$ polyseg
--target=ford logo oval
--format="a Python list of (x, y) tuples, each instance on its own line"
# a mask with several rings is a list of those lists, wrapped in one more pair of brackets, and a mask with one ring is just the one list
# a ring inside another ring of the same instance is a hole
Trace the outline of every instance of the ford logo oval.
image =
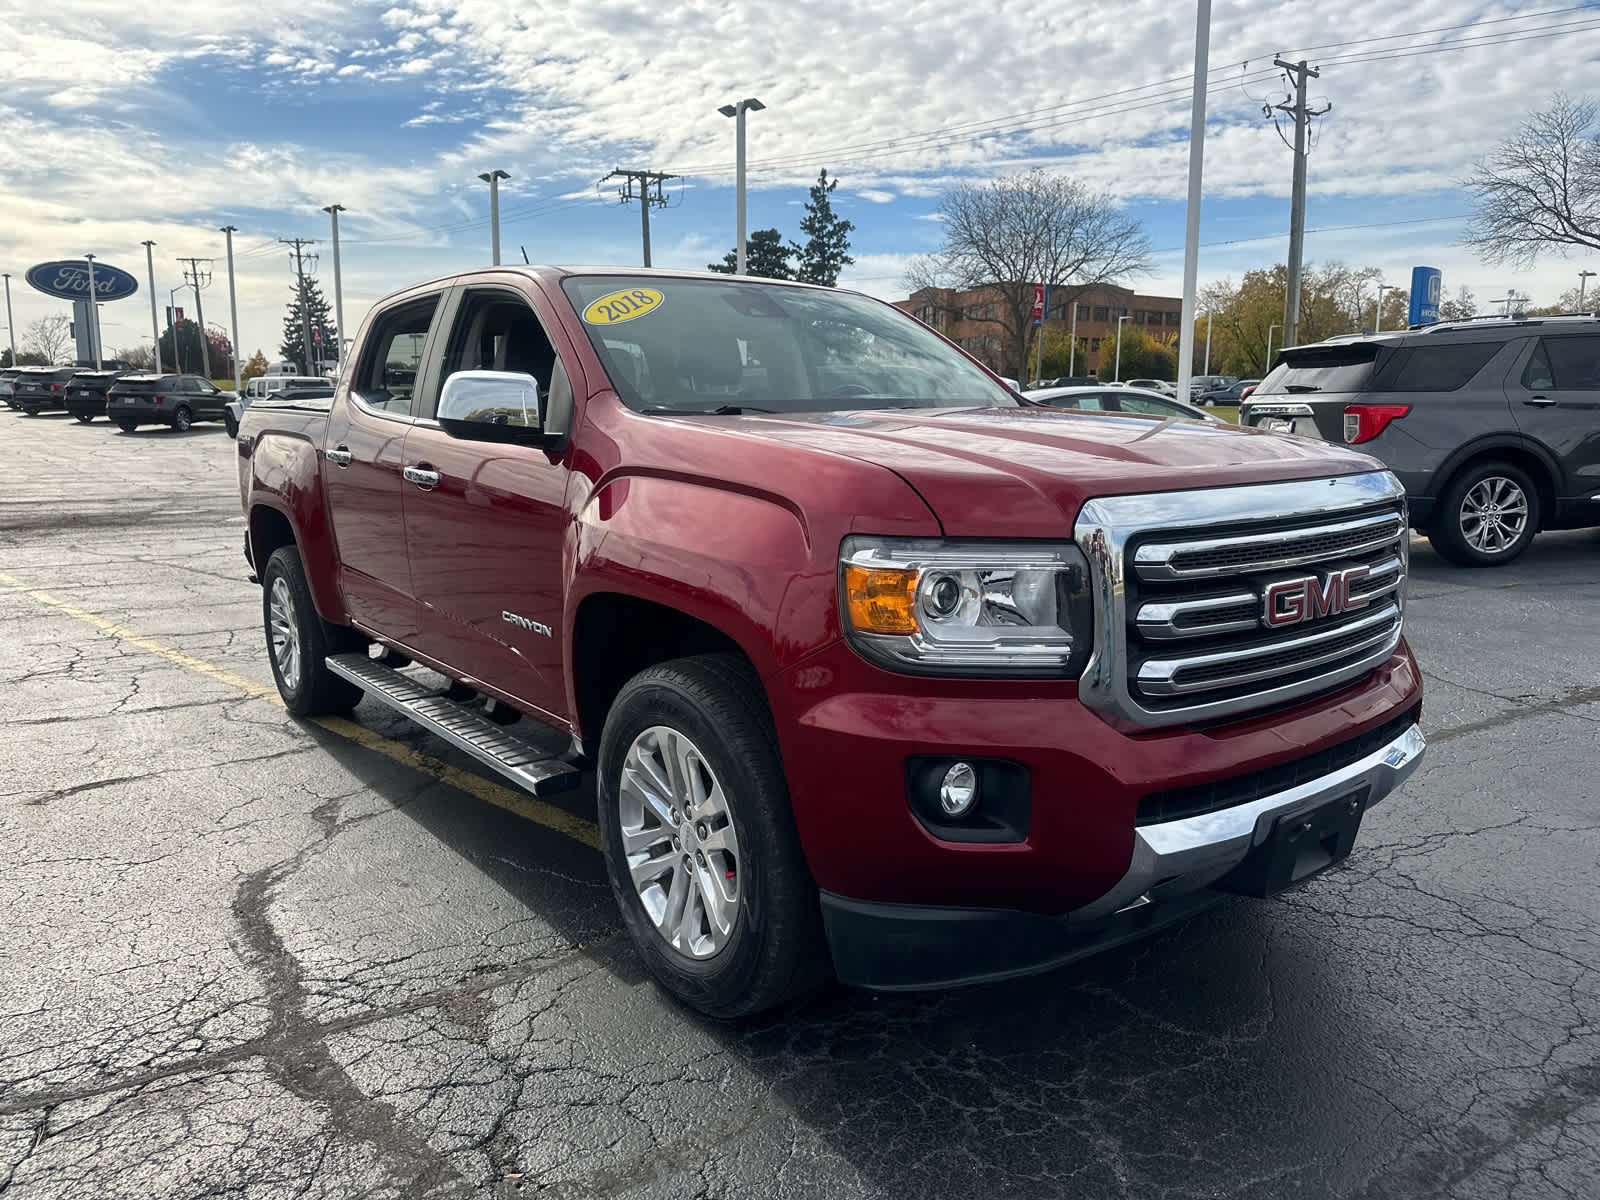
[[(38, 264), (27, 271), (25, 277), (28, 284), (40, 292), (63, 299), (75, 300), (89, 300), (89, 263), (85, 260), (63, 260)], [(140, 286), (133, 274), (97, 260), (94, 265), (94, 298), (102, 302), (124, 299), (135, 294)]]

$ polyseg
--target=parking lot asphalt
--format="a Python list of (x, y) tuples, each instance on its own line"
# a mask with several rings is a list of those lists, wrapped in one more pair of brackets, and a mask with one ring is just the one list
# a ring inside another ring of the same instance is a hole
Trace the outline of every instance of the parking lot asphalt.
[(909, 997), (831, 988), (786, 1010), (734, 1025), (703, 1020), (671, 1002), (648, 981), (620, 930), (594, 845), (592, 792), (555, 807), (526, 799), (368, 701), (347, 721), (295, 722), (278, 706), (264, 652), (258, 588), (246, 579), (233, 443), (218, 426), (135, 432), (0, 412), (0, 820), (0, 1191), (10, 1200), (56, 1197), (1305, 1197), (1596, 1197), (1600, 1178), (1600, 531), (1545, 535), (1517, 565), (1491, 572), (1453, 569), (1415, 542), (1408, 625), (1427, 678), (1428, 761), (1409, 785), (1371, 813), (1348, 863), (1273, 901), (1230, 900), (1154, 939), (1024, 982)]

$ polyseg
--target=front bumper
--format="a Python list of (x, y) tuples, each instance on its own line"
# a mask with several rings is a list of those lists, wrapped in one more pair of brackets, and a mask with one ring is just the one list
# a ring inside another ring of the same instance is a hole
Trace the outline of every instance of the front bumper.
[(844, 983), (883, 990), (906, 990), (992, 981), (1047, 970), (1145, 935), (1203, 909), (1225, 893), (1215, 887), (1267, 841), (1275, 825), (1356, 793), (1364, 793), (1368, 809), (1401, 785), (1422, 762), (1426, 741), (1415, 723), (1396, 737), (1351, 763), (1301, 784), (1222, 810), (1136, 827), (1132, 857), (1121, 879), (1095, 901), (1064, 914), (1053, 915), (1010, 909), (931, 906), (855, 900), (823, 892), (822, 911), (836, 970)]

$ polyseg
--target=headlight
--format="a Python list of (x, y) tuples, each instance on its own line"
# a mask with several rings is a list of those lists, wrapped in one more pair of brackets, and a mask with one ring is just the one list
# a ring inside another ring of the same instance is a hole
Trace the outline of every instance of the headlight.
[(846, 538), (841, 551), (840, 587), (843, 620), (853, 646), (868, 658), (891, 669), (922, 674), (1075, 677), (1088, 655), (1092, 621), (1085, 560), (1075, 545), (865, 537)]

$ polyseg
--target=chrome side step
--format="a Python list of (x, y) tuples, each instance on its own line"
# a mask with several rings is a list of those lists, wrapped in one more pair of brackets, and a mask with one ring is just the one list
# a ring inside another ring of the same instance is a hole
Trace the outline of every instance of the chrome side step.
[(364, 652), (329, 656), (325, 662), (330, 671), (363, 689), (366, 694), (401, 713), (421, 727), (467, 753), (535, 796), (546, 796), (573, 789), (581, 782), (582, 773), (566, 762), (548, 754), (511, 735), (488, 718), (433, 692), (397, 670), (370, 659)]

